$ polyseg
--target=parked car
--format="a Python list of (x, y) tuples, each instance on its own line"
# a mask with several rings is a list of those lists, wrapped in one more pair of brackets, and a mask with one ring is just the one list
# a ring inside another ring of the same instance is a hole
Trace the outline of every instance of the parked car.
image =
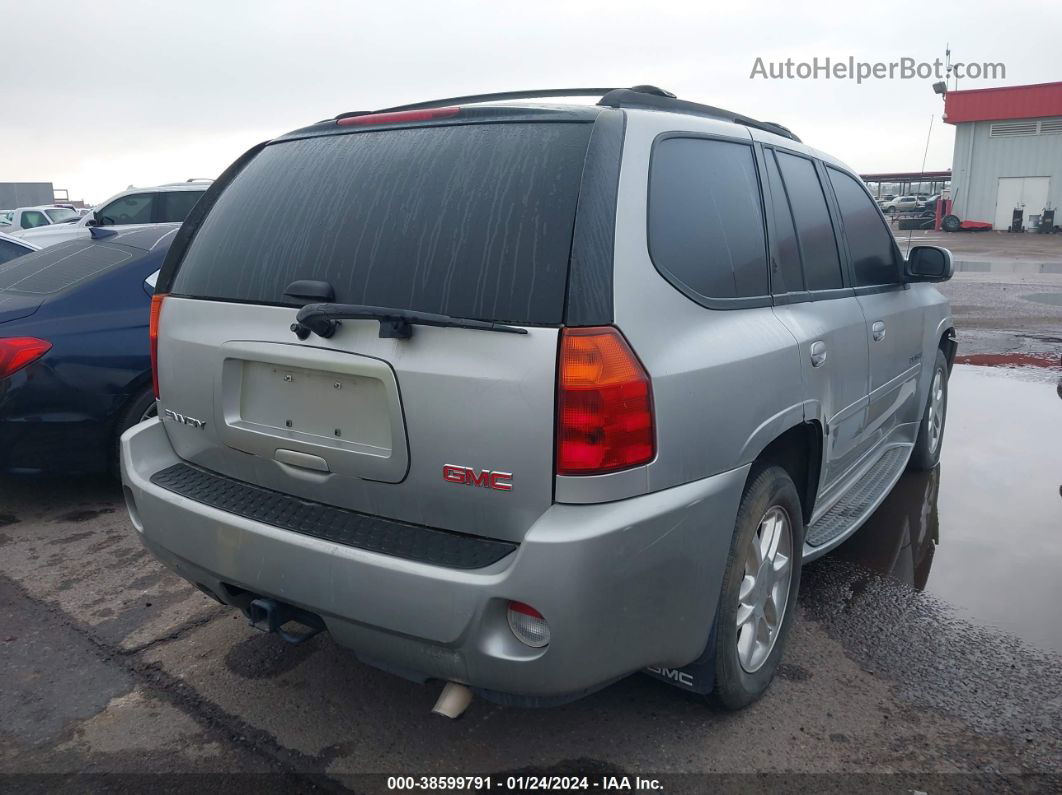
[(4, 233), (12, 236), (21, 237), (27, 234), (31, 230), (43, 227), (50, 227), (58, 225), (60, 229), (77, 220), (79, 216), (76, 211), (66, 207), (44, 205), (42, 206), (19, 208), (0, 215), (0, 233)]
[(911, 212), (922, 207), (923, 201), (915, 196), (901, 196), (893, 199), (885, 204), (883, 208), (884, 212), (889, 213)]
[(94, 226), (113, 227), (175, 222), (182, 223), (188, 213), (209, 186), (212, 180), (199, 179), (147, 188), (131, 188), (112, 197), (92, 211), (80, 217), (71, 226), (43, 228), (27, 232), (22, 235), (42, 247), (69, 240), (88, 238), (90, 228)]
[(146, 282), (159, 268), (178, 225), (166, 224), (119, 232), (101, 230), (99, 239), (71, 241), (38, 251), (0, 265), (0, 471), (11, 473), (78, 473), (117, 470), (117, 440), (122, 431), (154, 412), (148, 335), (151, 287)]
[(183, 578), (295, 643), (323, 629), (366, 662), (419, 681), (443, 680), (445, 694), (474, 692), (507, 704), (540, 705), (571, 700), (639, 670), (737, 709), (761, 696), (775, 673), (794, 614), (802, 563), (820, 557), (855, 532), (907, 468), (932, 469), (940, 454), (954, 341), (950, 307), (932, 283), (951, 277), (951, 256), (945, 249), (917, 245), (904, 260), (880, 211), (855, 172), (780, 127), (641, 87), (609, 91), (596, 106), (431, 104), (336, 116), (253, 148), (231, 167), (193, 212), (168, 256), (153, 299), (151, 332), (159, 416), (122, 436), (123, 481), (131, 519), (146, 546)]
[(0, 265), (8, 261), (39, 249), (32, 243), (6, 234), (0, 233)]

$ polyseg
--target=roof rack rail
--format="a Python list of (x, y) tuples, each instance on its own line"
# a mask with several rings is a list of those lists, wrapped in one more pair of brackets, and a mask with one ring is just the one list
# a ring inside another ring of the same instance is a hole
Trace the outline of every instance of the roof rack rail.
[(799, 138), (786, 127), (772, 122), (761, 121), (724, 109), (680, 99), (667, 92), (660, 94), (644, 90), (653, 87), (638, 86), (630, 89), (616, 89), (603, 96), (598, 104), (607, 107), (661, 110), (708, 117), (732, 122), (762, 130), (800, 142)]
[(354, 111), (336, 115), (335, 120), (363, 115), (428, 109), (454, 105), (525, 99), (556, 97), (596, 96), (601, 97), (597, 105), (608, 107), (660, 110), (701, 116), (729, 121), (773, 133), (800, 142), (799, 138), (787, 128), (777, 123), (761, 121), (728, 110), (679, 99), (673, 93), (652, 85), (640, 85), (628, 88), (568, 88), (514, 91), (452, 97), (396, 106), (370, 111)]

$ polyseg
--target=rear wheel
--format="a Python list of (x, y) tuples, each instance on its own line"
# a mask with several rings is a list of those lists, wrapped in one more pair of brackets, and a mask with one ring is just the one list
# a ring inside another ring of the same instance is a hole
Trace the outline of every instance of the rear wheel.
[(932, 470), (939, 463), (947, 412), (948, 380), (948, 369), (947, 360), (943, 352), (937, 349), (933, 374), (931, 379), (929, 392), (915, 445), (909, 463), (909, 468), (918, 471)]
[(129, 401), (117, 421), (113, 438), (110, 464), (111, 472), (117, 477), (120, 473), (120, 438), (125, 431), (137, 424), (153, 417), (157, 416), (157, 406), (152, 386), (149, 386)]
[(716, 618), (717, 640), (714, 700), (727, 709), (740, 709), (756, 701), (769, 686), (783, 653), (784, 643), (793, 619), (799, 585), (804, 530), (800, 501), (791, 476), (780, 466), (768, 466), (753, 475), (745, 490), (739, 510)]

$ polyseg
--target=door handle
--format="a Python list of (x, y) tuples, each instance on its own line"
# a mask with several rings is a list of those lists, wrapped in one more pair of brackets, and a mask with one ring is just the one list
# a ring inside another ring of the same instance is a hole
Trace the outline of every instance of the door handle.
[(810, 348), (810, 358), (813, 367), (818, 367), (825, 363), (827, 356), (827, 351), (825, 343), (822, 340), (813, 342)]
[(886, 324), (882, 321), (876, 321), (871, 325), (872, 334), (874, 341), (880, 341), (886, 336)]

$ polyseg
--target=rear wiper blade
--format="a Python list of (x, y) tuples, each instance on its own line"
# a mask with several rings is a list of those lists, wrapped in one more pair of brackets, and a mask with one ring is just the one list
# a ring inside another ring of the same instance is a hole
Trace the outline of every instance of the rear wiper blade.
[(364, 305), (332, 303), (307, 304), (301, 308), (290, 328), (300, 340), (305, 340), (312, 332), (323, 338), (333, 337), (341, 319), (374, 319), (380, 322), (379, 337), (384, 338), (409, 339), (412, 335), (414, 325), (461, 328), (519, 334), (527, 334), (527, 329), (495, 322), (457, 318), (442, 314)]

